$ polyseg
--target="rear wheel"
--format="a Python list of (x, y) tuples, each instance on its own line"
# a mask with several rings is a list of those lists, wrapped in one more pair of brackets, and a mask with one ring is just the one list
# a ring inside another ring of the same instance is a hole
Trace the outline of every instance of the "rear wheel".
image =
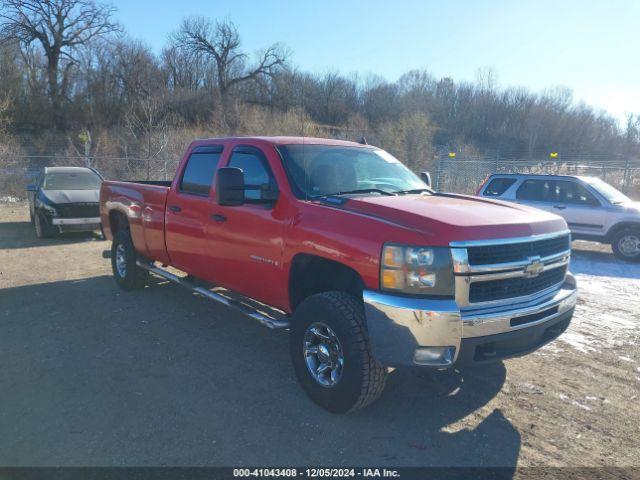
[(148, 283), (149, 271), (136, 265), (139, 258), (134, 247), (128, 230), (121, 230), (115, 236), (112, 244), (111, 255), (111, 259), (113, 274), (117, 284), (121, 288), (128, 291), (142, 288)]
[(36, 212), (33, 223), (34, 223), (35, 233), (37, 238), (50, 238), (56, 235), (58, 232), (55, 226), (53, 226), (48, 218), (41, 214)]
[(290, 340), (290, 351), (296, 375), (302, 387), (313, 401), (332, 413), (344, 413), (357, 410), (368, 405), (377, 399), (383, 391), (387, 375), (387, 369), (376, 361), (371, 354), (362, 301), (344, 292), (327, 292), (310, 296), (299, 305), (293, 317)]
[(614, 234), (611, 245), (615, 256), (623, 260), (636, 262), (640, 261), (640, 228), (636, 229), (626, 228)]

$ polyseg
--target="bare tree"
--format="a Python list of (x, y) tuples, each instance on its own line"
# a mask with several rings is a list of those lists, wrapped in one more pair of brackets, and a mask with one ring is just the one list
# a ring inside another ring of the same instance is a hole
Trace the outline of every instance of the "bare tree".
[(163, 67), (167, 76), (167, 87), (175, 91), (186, 91), (195, 92), (205, 87), (209, 78), (209, 74), (206, 61), (201, 55), (195, 55), (183, 49), (170, 45), (163, 50), (161, 56)]
[(202, 17), (192, 17), (184, 20), (178, 32), (174, 34), (174, 45), (196, 54), (211, 58), (214, 63), (217, 87), (225, 114), (228, 112), (229, 91), (235, 86), (247, 81), (259, 81), (265, 77), (271, 77), (277, 71), (286, 65), (288, 54), (280, 45), (274, 44), (260, 53), (256, 64), (248, 67), (247, 62), (248, 57), (240, 48), (241, 43), (240, 36), (234, 24), (229, 21), (218, 21), (214, 23), (210, 20)]
[(11, 110), (12, 106), (10, 97), (5, 96), (0, 98), (0, 136), (5, 133), (12, 120), (11, 116)]
[[(149, 94), (140, 98), (132, 105), (125, 118), (127, 128), (132, 136), (141, 143), (146, 142), (146, 179), (149, 180), (151, 176), (151, 162), (161, 154), (168, 142), (168, 134), (167, 115), (164, 95), (162, 92), (158, 94)], [(166, 162), (165, 161), (164, 174), (166, 180)]]
[(35, 42), (39, 43), (44, 51), (47, 63), (46, 67), (50, 100), (53, 111), (55, 126), (60, 127), (63, 121), (61, 109), (67, 92), (70, 70), (77, 62), (74, 56), (75, 51), (85, 45), (94, 38), (119, 30), (119, 26), (110, 20), (115, 8), (86, 0), (0, 0), (0, 37), (4, 40), (17, 40), (27, 46)]

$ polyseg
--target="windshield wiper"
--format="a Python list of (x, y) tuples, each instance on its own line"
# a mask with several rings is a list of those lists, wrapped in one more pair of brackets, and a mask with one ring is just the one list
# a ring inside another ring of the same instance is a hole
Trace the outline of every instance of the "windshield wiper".
[(396, 192), (390, 192), (385, 190), (374, 188), (367, 188), (365, 189), (357, 189), (326, 194), (312, 196), (311, 198), (317, 198), (333, 196), (345, 195), (349, 194), (370, 193), (378, 193), (389, 196), (394, 196)]
[(418, 189), (414, 189), (395, 191), (392, 193), (397, 194), (409, 194), (427, 192), (432, 193), (432, 190), (431, 190), (427, 188), (416, 188)]

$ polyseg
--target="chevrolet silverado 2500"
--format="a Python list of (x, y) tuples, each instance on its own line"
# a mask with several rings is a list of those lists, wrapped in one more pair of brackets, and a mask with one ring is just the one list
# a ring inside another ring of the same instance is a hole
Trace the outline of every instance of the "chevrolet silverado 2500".
[(566, 222), (559, 216), (526, 206), (482, 198), (434, 192), (391, 154), (375, 147), (342, 141), (287, 137), (198, 139), (188, 147), (172, 182), (103, 182), (100, 194), (100, 212), (105, 234), (113, 242), (110, 255), (115, 281), (125, 291), (144, 287), (151, 272), (243, 312), (271, 328), (290, 328), (290, 352), (296, 376), (311, 399), (331, 412), (346, 412), (366, 406), (381, 394), (389, 367), (414, 366), (439, 369), (504, 359), (529, 353), (556, 338), (568, 327), (576, 301), (576, 283), (569, 271), (570, 237)]

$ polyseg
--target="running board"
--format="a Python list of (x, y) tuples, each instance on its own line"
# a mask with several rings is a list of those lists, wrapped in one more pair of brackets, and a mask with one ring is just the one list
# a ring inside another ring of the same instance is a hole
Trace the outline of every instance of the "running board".
[(198, 293), (216, 302), (236, 310), (259, 322), (268, 328), (275, 329), (289, 328), (290, 322), (284, 319), (271, 318), (255, 309), (240, 302), (229, 298), (200, 286), (195, 285), (189, 281), (154, 265), (138, 260), (136, 263), (138, 267), (145, 269), (167, 280), (182, 286), (190, 290)]

